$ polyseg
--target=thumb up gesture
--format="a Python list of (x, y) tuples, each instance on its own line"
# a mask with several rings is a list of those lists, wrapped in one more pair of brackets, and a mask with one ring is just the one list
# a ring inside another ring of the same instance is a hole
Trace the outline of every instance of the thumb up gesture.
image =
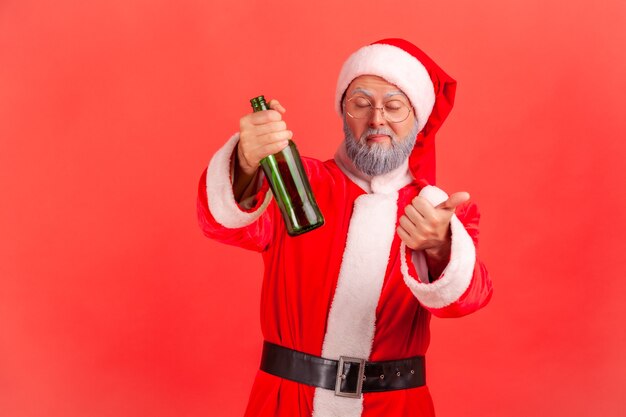
[(470, 196), (468, 192), (458, 192), (449, 196), (447, 200), (437, 206), (433, 206), (426, 198), (418, 196), (414, 198), (410, 204), (405, 207), (405, 214), (400, 217), (397, 233), (406, 246), (414, 250), (427, 250), (438, 251), (450, 245), (450, 220), (457, 206), (464, 202), (469, 200)]

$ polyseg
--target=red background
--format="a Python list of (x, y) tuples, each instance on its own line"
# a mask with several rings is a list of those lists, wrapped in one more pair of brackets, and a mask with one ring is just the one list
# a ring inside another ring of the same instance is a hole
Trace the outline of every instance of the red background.
[(213, 153), (238, 127), (238, 118), (249, 110), (248, 99), (258, 94), (281, 99), (301, 153), (324, 159), (331, 157), (341, 138), (340, 119), (332, 112), (335, 83), (341, 64), (355, 48), (384, 37), (405, 37), (420, 46), (459, 82), (456, 107), (438, 136), (438, 185), (448, 191), (469, 190), (483, 213), (480, 252), (494, 279), (495, 293), (490, 306), (475, 315), (457, 320), (432, 320), (433, 340), (428, 359), (429, 381), (439, 416), (623, 416), (626, 404), (623, 385), (626, 368), (624, 240), (626, 199), (624, 192), (626, 57), (626, 1), (461, 1), (235, 2), (116, 0), (42, 2), (31, 0), (2, 0), (0, 12), (0, 416), (241, 416), (260, 354), (261, 338), (258, 321), (261, 257), (205, 239), (196, 225), (195, 198), (198, 177)]

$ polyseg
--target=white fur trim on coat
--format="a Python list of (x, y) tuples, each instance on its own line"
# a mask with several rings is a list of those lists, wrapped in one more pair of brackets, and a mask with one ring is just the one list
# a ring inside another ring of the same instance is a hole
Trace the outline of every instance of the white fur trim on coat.
[[(405, 254), (406, 246), (403, 241), (400, 248), (401, 260), (401, 270), (406, 284), (423, 306), (430, 308), (443, 308), (455, 302), (465, 293), (471, 282), (476, 259), (476, 252), (474, 243), (463, 225), (457, 217), (453, 215), (450, 222), (451, 232), (451, 250), (450, 261), (438, 279), (430, 284), (428, 278), (428, 272), (422, 250), (417, 253), (417, 257), (412, 257), (413, 262), (417, 262), (415, 266), (418, 274), (417, 278), (410, 275)], [(437, 187), (427, 186), (422, 189), (419, 195), (425, 197), (432, 205), (437, 205), (448, 199), (447, 194)]]
[[(376, 311), (389, 259), (391, 246), (395, 233), (398, 191), (389, 193), (365, 194), (355, 199), (353, 215), (350, 222), (346, 244), (336, 289), (329, 313), (326, 332), (322, 349), (322, 357), (338, 360), (340, 356), (346, 356), (369, 359), (375, 332)], [(361, 417), (363, 406), (362, 399), (339, 397), (332, 391), (317, 387), (313, 404), (313, 417)]]
[(418, 122), (418, 132), (423, 129), (432, 111), (435, 101), (435, 94), (434, 87), (427, 70), (419, 60), (399, 47), (385, 44), (375, 44), (362, 47), (350, 56), (343, 66), (338, 79), (335, 97), (335, 107), (338, 114), (343, 115), (341, 101), (344, 93), (352, 81), (357, 77), (363, 75), (377, 75), (400, 88), (406, 95), (415, 109)]
[(234, 151), (239, 140), (239, 133), (235, 133), (227, 142), (224, 146), (217, 151), (211, 160), (208, 167), (206, 179), (206, 186), (209, 210), (217, 222), (227, 228), (238, 228), (246, 226), (254, 222), (265, 210), (271, 201), (272, 193), (268, 191), (262, 204), (255, 212), (247, 212), (243, 211), (235, 200), (232, 187), (233, 164), (232, 157)]

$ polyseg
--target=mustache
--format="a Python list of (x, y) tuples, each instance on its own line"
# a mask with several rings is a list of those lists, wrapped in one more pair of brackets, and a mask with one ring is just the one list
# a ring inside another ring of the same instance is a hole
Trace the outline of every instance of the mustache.
[(359, 139), (361, 141), (365, 141), (366, 138), (371, 135), (386, 135), (390, 137), (393, 143), (397, 142), (398, 138), (395, 133), (391, 128), (382, 126), (384, 127), (374, 128), (369, 127), (361, 136)]

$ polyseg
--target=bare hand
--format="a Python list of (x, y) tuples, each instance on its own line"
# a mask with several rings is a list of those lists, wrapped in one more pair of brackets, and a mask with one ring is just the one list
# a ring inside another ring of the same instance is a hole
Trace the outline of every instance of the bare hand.
[(405, 207), (405, 214), (401, 216), (397, 230), (398, 235), (406, 245), (408, 247), (414, 250), (426, 250), (430, 252), (439, 250), (450, 245), (450, 220), (457, 206), (465, 201), (469, 200), (470, 196), (468, 192), (458, 192), (453, 194), (444, 202), (435, 207), (429, 201), (422, 197), (415, 197), (410, 204)]
[(239, 167), (245, 175), (250, 176), (254, 175), (259, 166), (260, 161), (267, 156), (278, 152), (287, 147), (288, 141), (292, 138), (293, 133), (287, 129), (286, 123), (282, 119), (282, 115), (287, 111), (277, 100), (273, 99), (269, 103), (270, 110), (252, 113), (248, 114), (240, 119), (240, 138), (237, 151)]

